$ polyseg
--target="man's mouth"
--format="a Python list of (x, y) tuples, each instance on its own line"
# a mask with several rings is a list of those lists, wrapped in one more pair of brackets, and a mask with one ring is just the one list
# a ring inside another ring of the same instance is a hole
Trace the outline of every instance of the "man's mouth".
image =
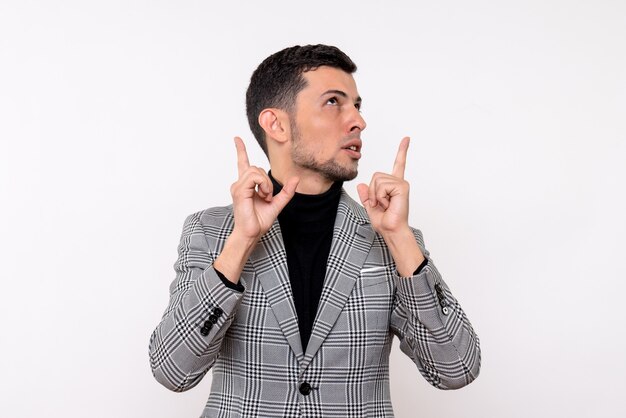
[(361, 157), (361, 152), (360, 154), (362, 143), (361, 145), (361, 141), (357, 139), (358, 140), (353, 140), (346, 146), (342, 148), (347, 151), (351, 158), (356, 159), (360, 159)]

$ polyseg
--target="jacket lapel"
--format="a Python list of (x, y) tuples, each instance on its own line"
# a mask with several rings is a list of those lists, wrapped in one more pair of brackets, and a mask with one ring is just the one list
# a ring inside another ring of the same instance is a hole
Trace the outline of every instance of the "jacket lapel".
[(364, 208), (358, 205), (343, 189), (334, 226), (332, 242), (327, 264), (325, 279), (312, 332), (301, 367), (302, 372), (307, 367), (334, 325), (352, 291), (361, 269), (370, 250), (375, 234), (370, 224)]
[(263, 288), (265, 294), (281, 329), (300, 364), (303, 359), (303, 352), (296, 313), (288, 273), (287, 259), (279, 223), (276, 219), (271, 228), (261, 239), (251, 255), (250, 260), (254, 267), (257, 277)]

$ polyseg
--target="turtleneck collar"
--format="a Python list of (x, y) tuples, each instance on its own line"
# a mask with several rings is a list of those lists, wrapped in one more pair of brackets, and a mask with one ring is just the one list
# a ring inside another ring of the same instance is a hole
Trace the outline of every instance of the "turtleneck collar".
[[(335, 181), (326, 192), (320, 194), (314, 195), (301, 194), (296, 192), (293, 197), (278, 216), (280, 222), (299, 223), (320, 222), (330, 218), (334, 219), (336, 216), (338, 205), (340, 199), (343, 183), (342, 181)], [(273, 195), (279, 193), (283, 186), (273, 177), (270, 170), (268, 174), (273, 184)]]

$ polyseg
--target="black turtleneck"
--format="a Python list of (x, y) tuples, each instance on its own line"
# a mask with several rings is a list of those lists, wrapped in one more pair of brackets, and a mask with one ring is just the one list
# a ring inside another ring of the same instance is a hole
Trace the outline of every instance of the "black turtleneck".
[[(305, 350), (309, 340), (322, 290), (332, 239), (334, 223), (341, 194), (343, 182), (335, 182), (328, 191), (318, 195), (308, 195), (296, 193), (279, 215), (278, 219), (286, 251), (290, 282), (294, 299), (303, 350)], [(273, 192), (275, 196), (283, 187), (272, 177), (270, 171), (269, 176), (273, 183)]]

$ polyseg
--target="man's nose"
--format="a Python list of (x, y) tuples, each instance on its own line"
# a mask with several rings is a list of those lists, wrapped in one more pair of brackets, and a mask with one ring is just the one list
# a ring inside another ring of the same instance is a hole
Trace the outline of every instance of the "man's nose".
[(362, 132), (366, 127), (367, 125), (360, 111), (355, 107), (353, 112), (353, 116), (350, 123), (351, 127), (350, 128), (350, 132), (352, 132), (356, 129), (358, 129)]

